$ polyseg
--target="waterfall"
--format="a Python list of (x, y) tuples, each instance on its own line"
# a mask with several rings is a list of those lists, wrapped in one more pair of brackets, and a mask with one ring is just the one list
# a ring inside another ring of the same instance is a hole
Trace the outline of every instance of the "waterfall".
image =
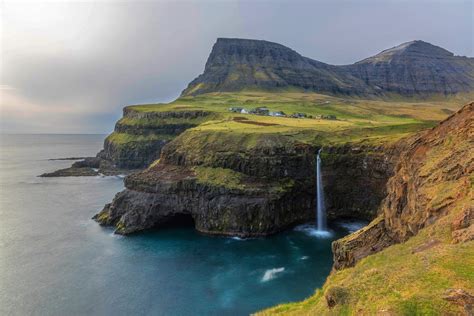
[(324, 193), (322, 180), (321, 169), (321, 160), (320, 155), (321, 149), (319, 149), (316, 159), (316, 185), (317, 207), (316, 219), (317, 223), (317, 231), (326, 231), (326, 213), (324, 199)]

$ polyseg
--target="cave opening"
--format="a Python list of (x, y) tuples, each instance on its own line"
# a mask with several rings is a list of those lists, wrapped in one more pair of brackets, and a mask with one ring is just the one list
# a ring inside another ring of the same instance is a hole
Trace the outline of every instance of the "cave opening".
[(194, 219), (191, 214), (186, 214), (180, 213), (182, 214), (175, 214), (159, 221), (154, 227), (155, 229), (158, 228), (163, 229), (176, 228), (180, 228), (195, 227), (195, 223)]

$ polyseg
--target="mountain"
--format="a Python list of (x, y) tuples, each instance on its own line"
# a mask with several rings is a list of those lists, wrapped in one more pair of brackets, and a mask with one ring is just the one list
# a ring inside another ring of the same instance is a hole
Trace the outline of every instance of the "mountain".
[(267, 89), (282, 88), (293, 86), (316, 91), (324, 91), (336, 93), (350, 93), (355, 87), (362, 92), (366, 92), (366, 84), (361, 80), (352, 76), (347, 70), (340, 72), (340, 68), (304, 57), (291, 49), (279, 44), (261, 40), (235, 39), (219, 38), (215, 44), (205, 66), (205, 72), (190, 83), (183, 95), (192, 95), (217, 91), (236, 91), (253, 87)]
[(435, 93), (451, 94), (459, 92), (470, 91), (474, 90), (474, 58), (454, 56), (454, 54), (444, 49), (422, 41), (412, 41), (387, 50), (349, 66), (345, 67), (352, 75), (361, 79), (369, 86), (380, 91), (391, 91), (402, 94)]
[(412, 41), (387, 50), (351, 65), (338, 66), (326, 64), (300, 55), (296, 51), (279, 44), (261, 40), (218, 38), (205, 65), (204, 73), (193, 80), (183, 92), (183, 96), (200, 94), (210, 92), (237, 91), (250, 88), (270, 90), (294, 87), (311, 91), (335, 94), (364, 95), (378, 95), (388, 93), (397, 93), (403, 95), (418, 95), (439, 93), (450, 94), (474, 90), (474, 58), (456, 56), (447, 50), (422, 41)]

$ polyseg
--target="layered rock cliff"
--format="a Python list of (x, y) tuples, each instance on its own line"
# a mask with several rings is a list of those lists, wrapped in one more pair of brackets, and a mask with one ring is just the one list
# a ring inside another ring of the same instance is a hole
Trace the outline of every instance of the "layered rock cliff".
[(211, 113), (199, 110), (165, 111), (161, 112), (149, 111), (138, 111), (133, 109), (133, 107), (125, 107), (123, 113), (123, 118), (118, 121), (115, 126), (114, 132), (105, 139), (104, 144), (104, 148), (97, 156), (100, 158), (113, 162), (116, 167), (127, 169), (135, 169), (147, 167), (150, 163), (159, 158), (161, 150), (165, 144), (185, 130), (196, 126), (212, 117)]
[[(127, 189), (121, 193), (94, 218), (102, 224), (115, 226), (117, 233), (126, 234), (160, 226), (174, 220), (192, 219), (197, 230), (205, 233), (244, 236), (258, 236), (271, 234), (296, 224), (315, 220), (315, 153), (319, 148), (304, 144), (282, 135), (236, 135), (231, 132), (208, 132), (188, 130), (164, 147), (159, 161), (145, 171), (126, 177), (125, 184)], [(385, 184), (393, 169), (392, 156), (381, 148), (353, 148), (345, 146), (328, 148), (323, 162), (326, 186), (328, 210), (330, 219), (346, 217), (371, 219), (375, 217), (377, 207), (384, 195)], [(347, 177), (351, 178), (351, 185), (347, 185)]]
[[(467, 216), (472, 216), (472, 177), (474, 169), (474, 103), (471, 103), (430, 130), (399, 142), (398, 146), (402, 150), (396, 167), (395, 174), (388, 182), (387, 188), (388, 194), (383, 203), (380, 212), (380, 216), (370, 225), (357, 233), (338, 241), (333, 244), (334, 259), (334, 267), (338, 269), (354, 265), (358, 260), (383, 249), (393, 244), (403, 242), (412, 236), (417, 234), (420, 229), (432, 224), (442, 217), (458, 208), (466, 208)], [(474, 238), (471, 227), (471, 235), (464, 238), (469, 239)], [(471, 203), (465, 204), (468, 198)]]
[(292, 87), (312, 91), (335, 94), (366, 95), (400, 94), (407, 95), (449, 94), (472, 91), (474, 87), (474, 58), (456, 56), (447, 50), (422, 41), (412, 41), (384, 51), (377, 55), (351, 65), (335, 66), (304, 57), (293, 50), (282, 45), (266, 41), (258, 40), (219, 38), (213, 48), (205, 66), (204, 73), (191, 82), (182, 95), (192, 95), (220, 91), (237, 91), (245, 89), (263, 89), (272, 90)]
[[(271, 234), (298, 223), (304, 222), (314, 217), (312, 208), (314, 195), (311, 189), (311, 178), (307, 177), (306, 170), (311, 168), (314, 152), (309, 146), (277, 138), (257, 137), (254, 144), (243, 140), (238, 149), (235, 144), (223, 142), (201, 146), (201, 142), (207, 142), (207, 135), (200, 133), (186, 132), (164, 147), (159, 162), (144, 171), (127, 177), (125, 183), (127, 189), (119, 194), (94, 218), (104, 225), (115, 225), (117, 233), (126, 234), (150, 228), (155, 228), (172, 221), (179, 216), (194, 220), (196, 229), (204, 233), (241, 236), (245, 237)], [(234, 147), (232, 151), (224, 146)]]

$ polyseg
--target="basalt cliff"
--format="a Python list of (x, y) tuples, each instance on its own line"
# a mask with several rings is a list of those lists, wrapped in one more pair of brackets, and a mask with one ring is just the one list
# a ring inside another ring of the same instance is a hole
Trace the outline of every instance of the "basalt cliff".
[[(100, 224), (116, 226), (116, 233), (127, 234), (178, 222), (191, 222), (202, 233), (248, 237), (262, 236), (275, 233), (296, 224), (314, 220), (315, 216), (315, 155), (318, 148), (280, 136), (261, 135), (251, 144), (245, 143), (242, 147), (231, 143), (233, 139), (214, 143), (209, 141), (209, 135), (189, 131), (182, 134), (163, 148), (159, 161), (144, 171), (130, 175), (125, 180), (126, 190), (118, 194), (95, 218)], [(354, 148), (344, 146), (326, 148), (325, 157), (328, 162), (324, 168), (328, 202), (329, 218), (351, 217), (370, 219), (374, 217), (377, 207), (384, 195), (384, 186), (393, 169), (392, 156), (383, 148)], [(228, 134), (212, 135), (212, 137), (227, 138)], [(348, 177), (355, 186), (347, 185)]]

